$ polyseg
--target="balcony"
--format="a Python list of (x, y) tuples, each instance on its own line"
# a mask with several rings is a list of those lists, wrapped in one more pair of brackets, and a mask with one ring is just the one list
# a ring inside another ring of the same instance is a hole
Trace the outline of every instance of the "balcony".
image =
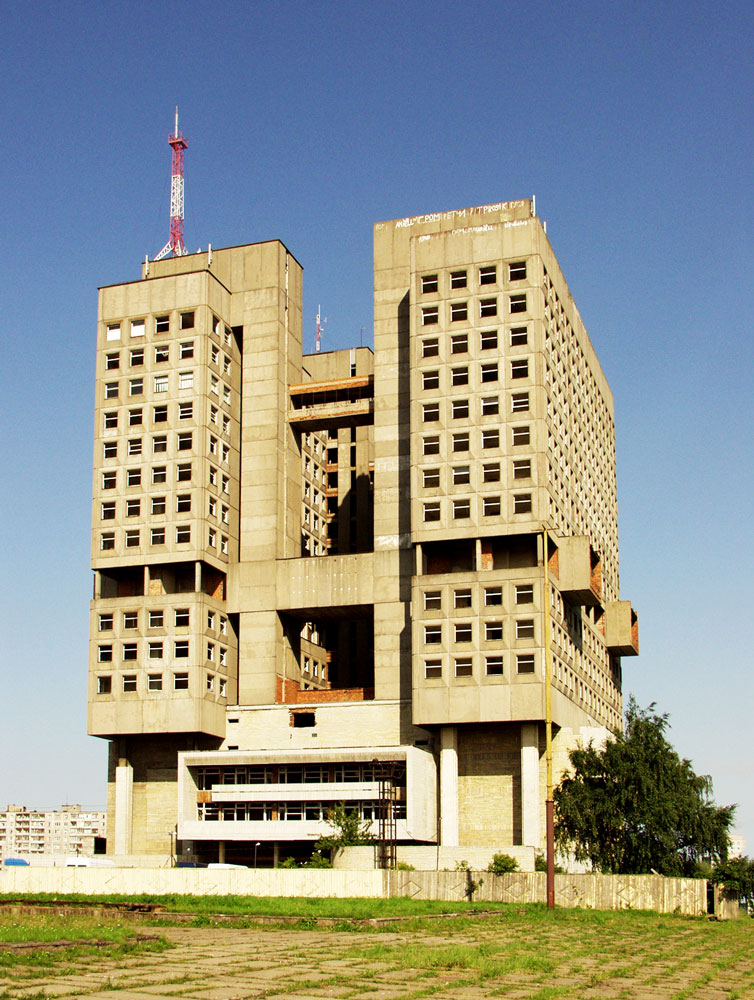
[(606, 602), (604, 620), (605, 642), (608, 649), (616, 655), (627, 656), (639, 655), (638, 618), (629, 601)]
[(574, 605), (595, 606), (601, 604), (602, 594), (602, 570), (600, 556), (591, 546), (588, 536), (559, 537), (555, 539), (558, 549), (557, 560), (552, 560), (550, 565), (556, 565), (559, 589), (564, 598)]

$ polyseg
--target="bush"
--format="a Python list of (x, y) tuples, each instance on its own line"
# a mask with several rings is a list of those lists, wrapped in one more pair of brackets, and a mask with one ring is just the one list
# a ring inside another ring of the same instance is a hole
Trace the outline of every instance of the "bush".
[(519, 870), (519, 864), (517, 860), (508, 854), (499, 852), (494, 854), (492, 859), (488, 865), (486, 870), (491, 873), (498, 875), (509, 873)]
[[(547, 860), (545, 854), (538, 853), (535, 857), (535, 872), (547, 872)], [(564, 870), (562, 866), (555, 864), (554, 871), (557, 874), (563, 874)]]
[(709, 878), (714, 884), (722, 886), (726, 897), (730, 899), (736, 899), (740, 902), (745, 902), (749, 907), (754, 906), (754, 861), (745, 856), (731, 859), (715, 866)]
[(401, 871), (414, 871), (416, 867), (406, 862), (401, 861), (396, 864), (396, 870)]

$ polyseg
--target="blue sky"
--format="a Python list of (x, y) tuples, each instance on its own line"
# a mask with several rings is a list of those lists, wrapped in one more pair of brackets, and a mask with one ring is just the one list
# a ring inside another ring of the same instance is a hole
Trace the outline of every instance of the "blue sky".
[(306, 344), (312, 349), (317, 303), (327, 317), (324, 348), (372, 341), (371, 231), (377, 220), (525, 197), (532, 194), (613, 390), (616, 402), (622, 590), (640, 613), (641, 657), (624, 661), (624, 691), (672, 716), (670, 738), (700, 773), (711, 773), (718, 802), (739, 802), (738, 822), (754, 855), (754, 746), (750, 587), (752, 564), (752, 204), (751, 195), (754, 10), (750, 3), (444, 3), (31, 2), (3, 6), (0, 64), (2, 141), (0, 234), (6, 255), (0, 273), (3, 488), (2, 656), (3, 724), (0, 734), (0, 801), (54, 806), (68, 800), (97, 805), (105, 799), (105, 743), (85, 736), (94, 347), (98, 286), (138, 278), (144, 254), (154, 255), (168, 239), (169, 136), (177, 103), (186, 137), (186, 240), (190, 250), (280, 237), (304, 265)]

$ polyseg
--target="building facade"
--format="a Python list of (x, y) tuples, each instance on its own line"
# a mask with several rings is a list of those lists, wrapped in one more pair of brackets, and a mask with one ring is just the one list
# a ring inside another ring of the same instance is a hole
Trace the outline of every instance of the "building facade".
[(95, 841), (106, 838), (106, 812), (85, 810), (79, 804), (65, 805), (59, 810), (32, 810), (20, 805), (9, 804), (6, 810), (0, 813), (0, 860), (11, 857), (35, 858), (42, 855), (63, 856), (92, 856), (95, 852)]
[(343, 801), (397, 843), (494, 847), (542, 845), (544, 834), (545, 615), (549, 620), (556, 763), (562, 769), (569, 746), (621, 726), (621, 657), (639, 652), (636, 614), (619, 593), (613, 398), (532, 201), (519, 201), (379, 223), (374, 230), (374, 352), (366, 348), (302, 355), (301, 266), (281, 242), (272, 241), (145, 263), (141, 280), (100, 289), (95, 432), (89, 732), (109, 740), (109, 853), (185, 853), (205, 860), (272, 861), (309, 852), (332, 805)]

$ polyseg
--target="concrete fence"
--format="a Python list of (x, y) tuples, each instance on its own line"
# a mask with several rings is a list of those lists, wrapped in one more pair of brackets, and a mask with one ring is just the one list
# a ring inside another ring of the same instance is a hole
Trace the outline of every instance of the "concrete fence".
[[(521, 904), (546, 901), (546, 874), (516, 872), (498, 876), (487, 872), (270, 869), (243, 870), (108, 868), (0, 868), (0, 893), (42, 893), (100, 895), (154, 895), (173, 894), (326, 897), (401, 897), (455, 901), (471, 899), (475, 902), (496, 901)], [(656, 876), (620, 876), (580, 874), (555, 876), (556, 905), (565, 908), (581, 907), (601, 910), (640, 909), (699, 916), (707, 912), (706, 881)]]

